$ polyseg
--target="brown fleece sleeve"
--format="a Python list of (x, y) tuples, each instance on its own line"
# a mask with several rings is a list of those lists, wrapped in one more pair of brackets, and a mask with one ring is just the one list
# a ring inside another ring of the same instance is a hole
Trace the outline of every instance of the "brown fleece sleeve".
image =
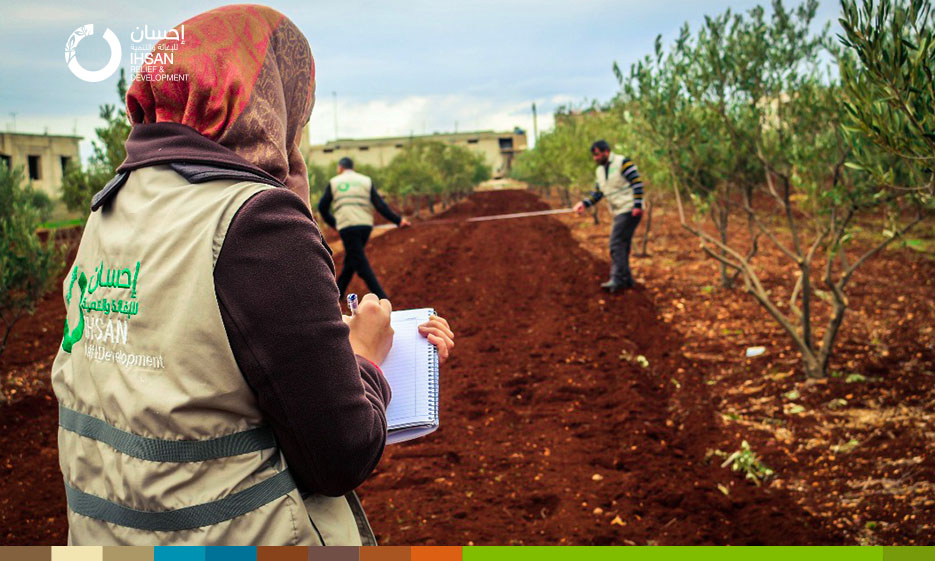
[(368, 477), (382, 456), (386, 435), (385, 410), (390, 398), (390, 387), (378, 367), (362, 357), (355, 356), (348, 339), (349, 329), (342, 319), (332, 260), (307, 206), (287, 189), (270, 189), (253, 197), (241, 208), (233, 220), (217, 260), (214, 275), (218, 303), (233, 353), (245, 378), (257, 396), (259, 406), (272, 427), (300, 491), (340, 496), (354, 489)]

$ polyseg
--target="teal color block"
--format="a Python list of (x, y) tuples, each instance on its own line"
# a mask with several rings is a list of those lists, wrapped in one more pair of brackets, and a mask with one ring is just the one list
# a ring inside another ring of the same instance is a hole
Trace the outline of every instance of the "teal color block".
[(196, 546), (156, 546), (154, 549), (154, 561), (206, 561), (206, 547)]
[(211, 546), (207, 548), (206, 561), (257, 561), (257, 551), (256, 547), (250, 546)]

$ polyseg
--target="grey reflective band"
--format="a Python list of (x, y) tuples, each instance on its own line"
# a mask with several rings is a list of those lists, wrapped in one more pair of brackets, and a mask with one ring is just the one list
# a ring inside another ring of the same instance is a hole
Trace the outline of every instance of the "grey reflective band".
[(122, 526), (151, 531), (178, 531), (218, 524), (250, 512), (286, 495), (297, 487), (288, 471), (282, 471), (272, 477), (244, 490), (215, 501), (169, 511), (144, 511), (132, 509), (81, 491), (65, 484), (68, 506), (74, 513)]
[(239, 455), (276, 447), (275, 439), (270, 427), (262, 427), (207, 440), (166, 440), (145, 437), (121, 430), (99, 419), (59, 405), (59, 425), (66, 430), (102, 442), (127, 455), (145, 460), (176, 463), (185, 462), (197, 462)]

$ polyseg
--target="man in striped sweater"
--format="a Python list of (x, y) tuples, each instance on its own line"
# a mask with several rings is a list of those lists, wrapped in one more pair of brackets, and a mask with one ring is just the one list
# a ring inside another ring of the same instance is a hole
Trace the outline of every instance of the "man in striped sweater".
[(622, 289), (632, 288), (634, 284), (629, 265), (629, 258), (633, 234), (641, 219), (642, 211), (643, 185), (635, 164), (628, 158), (611, 152), (610, 147), (605, 140), (598, 140), (591, 145), (591, 154), (597, 166), (595, 189), (588, 198), (575, 204), (574, 210), (579, 214), (583, 214), (586, 209), (606, 197), (613, 217), (613, 225), (610, 238), (610, 250), (612, 262), (610, 279), (600, 287), (612, 293)]

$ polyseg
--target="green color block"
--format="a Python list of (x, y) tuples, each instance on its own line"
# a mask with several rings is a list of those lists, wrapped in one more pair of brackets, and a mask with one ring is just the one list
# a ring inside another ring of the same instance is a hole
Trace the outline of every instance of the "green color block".
[(550, 560), (615, 561), (624, 559), (628, 561), (667, 561), (671, 560), (692, 561), (792, 561), (884, 561), (883, 548), (849, 546), (845, 547), (823, 546), (741, 547), (669, 546), (663, 547), (463, 547), (463, 561), (546, 561)]
[(935, 560), (935, 547), (927, 546), (928, 547), (918, 546), (909, 546), (905, 547), (883, 547), (883, 561), (926, 561)]

